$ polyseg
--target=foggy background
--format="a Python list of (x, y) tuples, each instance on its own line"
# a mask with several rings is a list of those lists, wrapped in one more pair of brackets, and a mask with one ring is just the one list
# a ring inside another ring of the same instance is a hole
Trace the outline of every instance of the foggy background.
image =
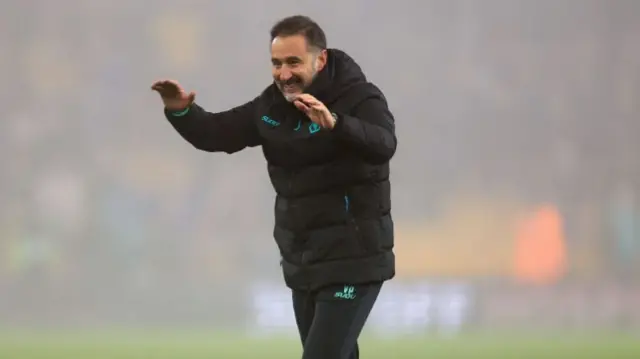
[(198, 94), (197, 101), (209, 111), (222, 111), (252, 99), (270, 83), (269, 28), (282, 17), (303, 12), (318, 21), (327, 33), (329, 46), (345, 50), (359, 62), (369, 79), (384, 90), (397, 121), (398, 151), (392, 162), (393, 215), (396, 222), (397, 277), (385, 286), (366, 330), (387, 335), (406, 333), (455, 333), (463, 331), (602, 330), (640, 330), (640, 160), (640, 2), (632, 0), (495, 1), (238, 1), (8, 0), (0, 5), (0, 73), (4, 82), (0, 103), (0, 326), (6, 328), (197, 327), (226, 329), (246, 333), (295, 332), (289, 294), (282, 281), (277, 250), (272, 237), (274, 194), (259, 147), (233, 155), (199, 152), (182, 140), (163, 117), (161, 100), (149, 87), (159, 78), (173, 78)]

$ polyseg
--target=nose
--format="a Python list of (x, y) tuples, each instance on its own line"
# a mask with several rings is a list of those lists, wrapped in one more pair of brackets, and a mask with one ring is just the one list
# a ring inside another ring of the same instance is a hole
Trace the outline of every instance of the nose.
[(283, 66), (281, 70), (280, 71), (279, 78), (281, 81), (285, 81), (289, 80), (292, 76), (292, 74), (290, 70)]

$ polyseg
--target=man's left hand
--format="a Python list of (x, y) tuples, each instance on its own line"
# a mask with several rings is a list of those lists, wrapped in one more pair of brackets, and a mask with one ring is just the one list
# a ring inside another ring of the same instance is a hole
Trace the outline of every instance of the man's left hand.
[(305, 113), (309, 117), (311, 121), (326, 129), (330, 130), (334, 128), (336, 121), (334, 117), (325, 105), (314, 97), (308, 94), (302, 94), (297, 96), (293, 103), (297, 108)]

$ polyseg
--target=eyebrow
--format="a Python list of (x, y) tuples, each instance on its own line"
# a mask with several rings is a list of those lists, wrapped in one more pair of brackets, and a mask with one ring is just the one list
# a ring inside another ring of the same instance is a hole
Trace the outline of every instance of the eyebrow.
[[(302, 60), (300, 57), (294, 56), (289, 56), (284, 59), (284, 62), (289, 63), (296, 62), (302, 62)], [(279, 63), (283, 62), (281, 59), (276, 58), (272, 58), (272, 63)]]

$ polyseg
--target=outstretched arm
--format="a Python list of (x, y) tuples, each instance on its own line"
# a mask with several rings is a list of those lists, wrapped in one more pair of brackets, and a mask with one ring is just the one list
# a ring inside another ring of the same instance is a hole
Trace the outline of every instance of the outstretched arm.
[(254, 122), (254, 117), (256, 113), (256, 99), (226, 111), (214, 113), (205, 110), (197, 104), (193, 103), (183, 111), (172, 111), (165, 108), (165, 116), (180, 135), (197, 149), (210, 152), (225, 152), (230, 154), (241, 150), (247, 147), (254, 147), (261, 144), (261, 140)]

